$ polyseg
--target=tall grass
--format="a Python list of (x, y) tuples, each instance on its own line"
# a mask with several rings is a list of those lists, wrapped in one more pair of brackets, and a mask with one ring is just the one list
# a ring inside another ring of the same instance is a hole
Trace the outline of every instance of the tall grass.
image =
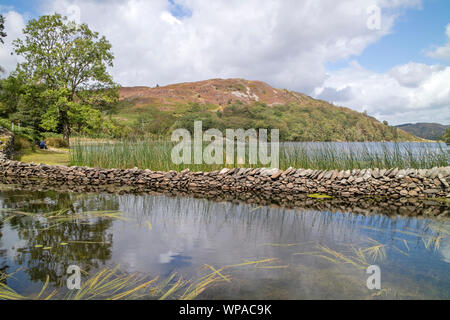
[[(369, 168), (431, 168), (437, 166), (447, 166), (449, 152), (443, 144), (418, 143), (280, 143), (280, 169), (295, 168), (304, 168), (325, 170), (336, 169), (343, 170)], [(268, 167), (264, 164), (248, 164), (248, 154), (246, 158), (246, 164), (242, 165), (216, 164), (174, 164), (171, 158), (171, 152), (176, 143), (160, 141), (139, 141), (121, 141), (110, 143), (86, 144), (77, 143), (72, 146), (70, 160), (70, 165), (109, 168), (119, 168), (123, 169), (137, 167), (143, 169), (166, 171), (173, 170), (180, 171), (188, 168), (192, 171), (210, 171), (219, 170), (225, 167)]]

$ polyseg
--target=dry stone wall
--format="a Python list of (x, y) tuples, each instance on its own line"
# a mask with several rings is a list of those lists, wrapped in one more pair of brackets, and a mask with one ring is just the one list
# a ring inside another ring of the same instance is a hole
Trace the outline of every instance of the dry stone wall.
[(11, 132), (4, 128), (0, 127), (0, 161), (11, 159), (13, 155), (14, 145), (14, 136)]
[(288, 169), (284, 170), (257, 168), (259, 169), (246, 168), (224, 169), (220, 171), (206, 172), (193, 172), (186, 170), (179, 172), (173, 171), (165, 172), (137, 169), (104, 169), (96, 168), (55, 166), (20, 162), (9, 160), (2, 160), (0, 164), (0, 176), (5, 178), (28, 179), (64, 184), (97, 186), (102, 185), (113, 185), (118, 187), (139, 186), (143, 189), (158, 191), (175, 191), (191, 193), (203, 193), (215, 196), (227, 192), (246, 192), (272, 194), (274, 198), (284, 198), (294, 200), (301, 195), (310, 194), (324, 194), (336, 197), (347, 198), (358, 196), (386, 196), (394, 199), (401, 198), (421, 197), (434, 198), (450, 198), (450, 167), (445, 167), (429, 169), (371, 169), (339, 171), (335, 170)]

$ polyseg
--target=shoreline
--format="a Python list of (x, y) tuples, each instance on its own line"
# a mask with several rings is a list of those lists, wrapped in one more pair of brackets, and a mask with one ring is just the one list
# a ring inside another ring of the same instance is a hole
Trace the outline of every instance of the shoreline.
[(283, 199), (294, 201), (313, 195), (347, 199), (355, 197), (386, 197), (390, 199), (413, 198), (450, 198), (450, 166), (427, 169), (376, 169), (326, 170), (300, 169), (288, 168), (287, 170), (260, 168), (225, 168), (218, 170), (205, 172), (201, 171), (195, 172), (186, 169), (180, 172), (174, 171), (154, 171), (147, 169), (109, 169), (72, 166), (37, 164), (10, 160), (13, 153), (14, 135), (8, 131), (3, 131), (5, 139), (0, 150), (0, 177), (15, 180), (39, 180), (46, 184), (50, 182), (56, 185), (67, 184), (78, 186), (96, 186), (111, 185), (117, 188), (126, 187), (133, 187), (156, 192), (178, 192), (190, 194), (205, 194), (215, 197), (228, 193), (252, 193), (257, 195), (264, 194), (266, 198), (274, 202)]
[(5, 193), (18, 191), (43, 192), (53, 191), (64, 193), (101, 194), (128, 195), (133, 195), (137, 196), (144, 195), (191, 198), (217, 202), (223, 202), (237, 204), (243, 204), (255, 206), (254, 210), (264, 207), (270, 207), (310, 211), (326, 211), (334, 213), (348, 213), (366, 216), (375, 215), (427, 218), (447, 220), (450, 216), (450, 198), (407, 198), (393, 199), (385, 197), (376, 197), (358, 196), (347, 198), (332, 197), (328, 198), (321, 198), (309, 197), (305, 194), (299, 194), (294, 198), (281, 195), (274, 198), (272, 193), (262, 192), (257, 193), (249, 192), (223, 191), (219, 193), (187, 192), (162, 190), (156, 191), (143, 185), (129, 186), (107, 185), (81, 185), (73, 183), (58, 183), (36, 179), (18, 178), (5, 178), (0, 176), (0, 188)]

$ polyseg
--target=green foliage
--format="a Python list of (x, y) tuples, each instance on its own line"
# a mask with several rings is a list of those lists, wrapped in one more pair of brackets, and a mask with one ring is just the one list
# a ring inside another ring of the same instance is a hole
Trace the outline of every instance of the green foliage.
[[(234, 129), (280, 129), (280, 139), (284, 141), (394, 141), (414, 140), (413, 137), (394, 127), (379, 122), (374, 118), (346, 108), (331, 106), (326, 103), (311, 99), (310, 103), (301, 104), (297, 103), (269, 106), (260, 102), (246, 105), (239, 101), (221, 108), (217, 106), (197, 103), (191, 103), (184, 105), (177, 105), (175, 110), (163, 110), (154, 106), (146, 106), (139, 108), (140, 112), (132, 127), (137, 135), (148, 134), (169, 135), (174, 128), (184, 128), (193, 133), (194, 127), (194, 121), (202, 121), (204, 131), (213, 127), (223, 131), (227, 128)], [(133, 103), (128, 101), (128, 107), (119, 110), (119, 117), (124, 110), (131, 111)], [(124, 117), (130, 117), (129, 112)]]
[(426, 139), (431, 140), (440, 140), (445, 133), (450, 127), (449, 125), (444, 125), (436, 123), (417, 123), (413, 124), (409, 123), (408, 124), (398, 125), (397, 127), (416, 136)]
[(3, 15), (0, 15), (0, 43), (4, 44), (4, 40), (2, 39), (8, 35), (4, 32), (4, 23), (5, 21)]
[[(4, 23), (5, 21), (3, 16), (1, 14), (0, 16), (0, 43), (3, 44), (4, 42), (3, 38), (7, 36), (7, 35), (4, 31)], [(0, 72), (2, 72), (4, 71), (2, 67), (0, 65)]]
[(7, 119), (0, 118), (0, 127), (3, 127), (11, 131), (16, 135), (14, 136), (19, 136), (24, 138), (31, 142), (34, 142), (40, 140), (42, 136), (37, 132), (30, 128), (25, 127), (13, 126), (11, 121)]
[(50, 137), (45, 139), (47, 146), (58, 148), (68, 148), (69, 146), (67, 145), (65, 140), (61, 137)]
[(12, 119), (19, 119), (36, 130), (44, 130), (62, 133), (67, 142), (70, 134), (74, 131), (80, 134), (87, 134), (102, 131), (102, 113), (107, 114), (113, 112), (118, 100), (118, 88), (107, 71), (107, 67), (112, 67), (113, 57), (110, 43), (96, 32), (91, 31), (86, 24), (76, 24), (59, 15), (41, 16), (38, 20), (30, 20), (24, 30), (25, 38), (14, 40), (15, 53), (24, 58), (25, 62), (19, 64), (16, 71), (4, 83), (0, 100), (2, 104), (1, 112), (8, 115)]
[(444, 135), (442, 139), (448, 144), (450, 144), (450, 128), (448, 129), (447, 129), (445, 134)]
[(153, 106), (149, 106), (146, 111), (146, 112), (139, 114), (138, 118), (137, 118), (133, 127), (137, 128), (138, 134), (145, 135), (149, 133), (153, 135), (163, 135), (167, 134), (175, 122), (175, 118), (174, 115), (168, 112), (161, 111), (157, 108)]
[(28, 150), (32, 151), (35, 147), (35, 145), (28, 139), (22, 136), (15, 136), (14, 143), (14, 151), (19, 152), (17, 151)]

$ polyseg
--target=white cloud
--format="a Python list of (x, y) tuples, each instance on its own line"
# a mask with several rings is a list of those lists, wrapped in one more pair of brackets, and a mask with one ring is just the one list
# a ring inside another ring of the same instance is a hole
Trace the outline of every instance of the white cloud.
[[(420, 5), (420, 0), (347, 0), (337, 2), (333, 0), (305, 0), (300, 4), (298, 0), (245, 0), (218, 1), (202, 0), (181, 0), (175, 1), (191, 14), (184, 17), (175, 17), (170, 13), (173, 6), (166, 0), (95, 1), (91, 0), (69, 1), (47, 0), (41, 10), (46, 13), (55, 12), (65, 13), (70, 5), (76, 5), (80, 8), (81, 20), (88, 23), (92, 28), (103, 34), (111, 41), (116, 57), (113, 73), (117, 81), (124, 85), (153, 85), (220, 77), (238, 77), (266, 81), (273, 85), (306, 92), (310, 92), (327, 78), (324, 63), (360, 54), (369, 45), (389, 33), (396, 17), (404, 8)], [(387, 12), (382, 15), (381, 30), (369, 30), (366, 25), (368, 17), (367, 8), (375, 3)]]
[(7, 37), (4, 40), (4, 44), (0, 44), (0, 66), (8, 73), (14, 70), (18, 60), (16, 56), (10, 54), (13, 52), (12, 42), (18, 38), (22, 35), (22, 30), (25, 26), (25, 20), (23, 16), (14, 11), (8, 11), (1, 14), (5, 17), (5, 32), (7, 33)]
[(427, 55), (432, 58), (442, 60), (446, 60), (450, 61), (450, 24), (448, 24), (446, 28), (447, 42), (444, 46), (438, 47), (431, 51), (427, 52)]
[(442, 71), (445, 67), (438, 65), (431, 65), (431, 66), (419, 63), (411, 62), (407, 64), (394, 67), (389, 73), (389, 75), (398, 81), (400, 85), (413, 88), (420, 86), (424, 81), (430, 78), (434, 72)]
[[(390, 33), (397, 18), (408, 8), (420, 8), (421, 0), (305, 0), (300, 4), (298, 0), (235, 0), (221, 1), (199, 0), (175, 0), (188, 15), (182, 16), (173, 13), (174, 6), (167, 0), (107, 0), (100, 1), (88, 0), (45, 0), (40, 9), (40, 15), (56, 12), (68, 15), (75, 13), (94, 30), (98, 31), (111, 41), (116, 59), (112, 73), (116, 81), (125, 86), (138, 85), (150, 86), (215, 78), (237, 77), (265, 81), (276, 87), (300, 91), (339, 103), (390, 121), (448, 121), (449, 90), (445, 85), (449, 80), (450, 67), (430, 66), (412, 62), (395, 68), (385, 73), (376, 73), (365, 69), (354, 62), (344, 69), (327, 74), (325, 64), (358, 56), (370, 45)], [(371, 30), (367, 28), (367, 8), (375, 4), (382, 9), (381, 30)], [(23, 19), (16, 13), (10, 13), (14, 18), (7, 18), (7, 32), (13, 33), (23, 27)], [(7, 65), (10, 71), (15, 61), (5, 55), (2, 47), (0, 65)], [(16, 27), (8, 26), (15, 21)]]
[(398, 66), (385, 73), (378, 73), (362, 68), (357, 62), (352, 62), (348, 67), (331, 74), (321, 87), (316, 89), (316, 95), (320, 95), (321, 91), (326, 88), (338, 91), (343, 89), (352, 93), (341, 100), (332, 101), (335, 103), (351, 107), (356, 110), (361, 111), (365, 110), (371, 115), (382, 120), (387, 120), (391, 123), (396, 124), (408, 122), (431, 122), (450, 123), (450, 72), (450, 66), (430, 66), (414, 63)]

